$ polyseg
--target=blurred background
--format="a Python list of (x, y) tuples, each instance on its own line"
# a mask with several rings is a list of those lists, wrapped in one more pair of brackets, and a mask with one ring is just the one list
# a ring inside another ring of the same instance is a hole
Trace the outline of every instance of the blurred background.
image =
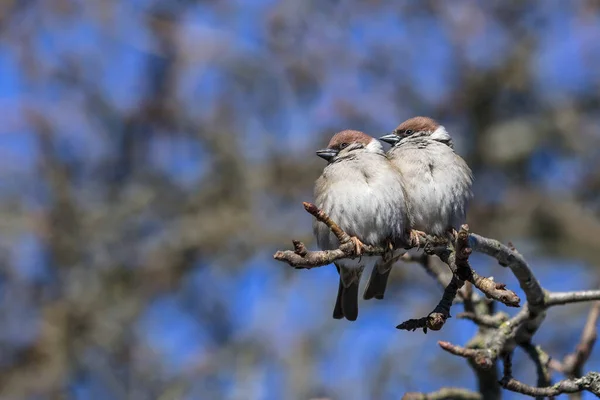
[[(516, 244), (549, 291), (599, 288), (600, 214), (600, 1), (405, 1), (295, 0), (166, 1), (0, 0), (0, 399), (396, 399), (406, 391), (431, 391), (447, 385), (476, 388), (475, 377), (466, 362), (439, 349), (438, 339), (463, 344), (476, 332), (471, 322), (451, 318), (440, 332), (403, 332), (394, 327), (405, 319), (425, 316), (437, 303), (443, 290), (415, 263), (395, 267), (384, 301), (361, 301), (357, 322), (337, 321), (331, 318), (338, 282), (334, 267), (297, 271), (271, 259), (275, 249), (291, 249), (291, 238), (312, 242), (311, 219), (300, 203), (312, 200), (312, 186), (325, 164), (314, 153), (337, 131), (351, 127), (376, 135), (387, 133), (409, 116), (428, 115), (440, 120), (454, 137), (457, 152), (467, 159), (475, 174), (475, 199), (467, 217), (472, 231)], [(553, 308), (534, 341), (558, 359), (575, 348), (590, 304)], [(488, 258), (473, 255), (474, 268), (518, 290), (515, 277)], [(535, 384), (535, 367), (517, 351), (514, 376)], [(600, 370), (599, 349), (586, 368)]]

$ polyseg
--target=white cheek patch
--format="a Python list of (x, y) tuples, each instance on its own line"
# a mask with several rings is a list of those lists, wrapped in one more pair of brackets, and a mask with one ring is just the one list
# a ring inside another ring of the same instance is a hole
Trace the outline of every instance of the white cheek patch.
[(372, 139), (366, 147), (366, 149), (370, 152), (376, 153), (383, 152), (383, 148), (381, 144), (378, 140), (374, 139)]
[(447, 132), (444, 126), (440, 126), (432, 133), (431, 138), (435, 140), (443, 141), (447, 140), (451, 137), (450, 136)]
[(449, 147), (453, 148), (453, 144), (451, 136), (449, 135), (444, 126), (440, 126), (430, 135), (431, 139), (447, 144)]

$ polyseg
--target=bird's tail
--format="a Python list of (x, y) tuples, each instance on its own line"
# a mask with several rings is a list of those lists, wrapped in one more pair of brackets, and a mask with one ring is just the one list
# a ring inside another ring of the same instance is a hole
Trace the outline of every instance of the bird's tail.
[(384, 257), (380, 258), (372, 269), (371, 275), (363, 293), (363, 299), (368, 300), (374, 298), (379, 299), (383, 299), (387, 285), (388, 279), (393, 265), (406, 251), (396, 251), (392, 257), (384, 261)]
[(338, 267), (338, 271), (340, 275), (340, 279), (335, 307), (334, 306), (333, 318), (340, 319), (343, 317), (350, 321), (356, 321), (358, 314), (358, 293), (360, 278), (364, 267), (361, 266), (357, 268), (350, 268)]
[(390, 261), (384, 262), (381, 258), (373, 268), (371, 274), (364, 291), (363, 295), (363, 299), (368, 300), (374, 298), (383, 300), (388, 280), (391, 270), (392, 263)]
[(342, 296), (344, 288), (343, 285), (340, 272), (340, 268), (336, 265), (337, 270), (340, 275), (339, 282), (338, 291), (335, 306), (334, 305), (333, 318), (336, 319), (340, 319), (344, 318), (344, 313), (342, 307)]

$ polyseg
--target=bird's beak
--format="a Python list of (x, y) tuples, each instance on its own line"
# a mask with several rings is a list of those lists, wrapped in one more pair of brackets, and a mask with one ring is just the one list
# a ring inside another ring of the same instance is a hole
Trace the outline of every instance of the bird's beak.
[(400, 141), (401, 139), (398, 135), (391, 133), (393, 134), (388, 134), (383, 136), (378, 139), (382, 141), (383, 141), (392, 145), (394, 145)]
[(316, 151), (316, 154), (320, 157), (328, 161), (329, 161), (333, 158), (338, 154), (338, 150), (327, 148)]

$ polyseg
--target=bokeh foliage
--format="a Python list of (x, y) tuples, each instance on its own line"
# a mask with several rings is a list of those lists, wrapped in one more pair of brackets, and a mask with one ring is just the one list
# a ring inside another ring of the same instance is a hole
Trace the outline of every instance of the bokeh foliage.
[[(310, 241), (310, 221), (300, 202), (312, 199), (312, 185), (324, 164), (313, 154), (334, 131), (353, 127), (378, 136), (412, 115), (423, 114), (438, 118), (454, 136), (457, 149), (475, 170), (475, 196), (468, 218), (472, 231), (514, 243), (527, 255), (543, 283), (556, 291), (598, 287), (597, 253), (600, 248), (600, 113), (600, 1), (355, 1), (341, 0), (164, 1), (0, 0), (0, 99), (3, 123), (0, 129), (0, 397), (9, 399), (52, 398), (306, 398), (323, 395), (338, 398), (397, 398), (406, 390), (431, 390), (449, 383), (474, 387), (467, 365), (444, 354), (434, 345), (437, 339), (464, 341), (474, 329), (466, 322), (450, 321), (440, 333), (424, 335), (395, 331), (397, 322), (430, 311), (441, 291), (418, 267), (408, 265), (394, 270), (386, 301), (363, 303), (357, 323), (334, 322), (329, 314), (337, 286), (334, 268), (311, 271), (288, 270), (270, 258), (274, 249), (288, 247), (292, 238)], [(550, 319), (561, 328), (539, 337), (558, 357), (568, 353), (578, 337), (586, 307), (556, 310)], [(479, 272), (510, 279), (502, 270), (479, 258)]]

